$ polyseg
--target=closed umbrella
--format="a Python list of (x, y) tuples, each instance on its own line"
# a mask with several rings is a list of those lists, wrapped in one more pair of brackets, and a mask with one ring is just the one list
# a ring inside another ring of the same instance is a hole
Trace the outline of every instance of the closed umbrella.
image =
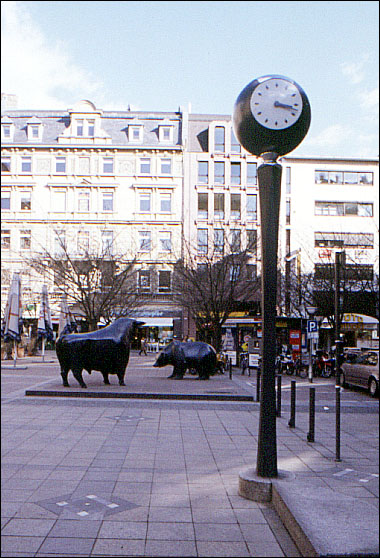
[(67, 299), (66, 295), (63, 295), (61, 301), (61, 307), (60, 311), (59, 324), (58, 334), (59, 338), (62, 334), (72, 333), (77, 332), (77, 325), (74, 317), (68, 308)]
[(49, 301), (48, 294), (47, 286), (43, 284), (41, 295), (40, 312), (39, 316), (37, 330), (38, 328), (38, 336), (41, 340), (42, 337), (42, 360), (44, 360), (45, 346), (46, 340), (51, 341), (53, 340), (53, 331)]
[(14, 273), (13, 276), (7, 302), (1, 330), (1, 334), (6, 342), (13, 341), (14, 343), (14, 367), (16, 367), (17, 353), (17, 343), (21, 342), (22, 322), (21, 288), (21, 281), (19, 273)]

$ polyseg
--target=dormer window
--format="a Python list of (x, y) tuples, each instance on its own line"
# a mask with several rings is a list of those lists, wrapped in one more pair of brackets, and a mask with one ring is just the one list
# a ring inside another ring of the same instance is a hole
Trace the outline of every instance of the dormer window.
[(143, 140), (143, 125), (139, 124), (132, 124), (128, 126), (128, 138), (129, 142), (136, 143), (141, 143)]
[(32, 117), (27, 123), (27, 133), (28, 141), (35, 141), (33, 142), (40, 141), (42, 138), (42, 123), (38, 118), (34, 117)]
[(164, 124), (159, 126), (159, 140), (160, 142), (169, 143), (173, 142), (173, 126)]
[(76, 122), (76, 135), (79, 137), (94, 137), (95, 133), (95, 120), (79, 119), (78, 119), (74, 122)]
[(15, 128), (13, 122), (6, 116), (2, 118), (1, 125), (1, 140), (5, 142), (9, 142), (13, 141), (14, 131)]

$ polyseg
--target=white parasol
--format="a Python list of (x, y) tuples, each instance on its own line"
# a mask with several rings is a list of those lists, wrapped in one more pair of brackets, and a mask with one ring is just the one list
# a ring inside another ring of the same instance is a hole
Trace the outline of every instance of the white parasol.
[(48, 294), (47, 286), (43, 284), (41, 295), (40, 312), (38, 322), (38, 334), (39, 338), (42, 338), (42, 360), (44, 360), (45, 346), (46, 340), (51, 341), (53, 340), (53, 329)]

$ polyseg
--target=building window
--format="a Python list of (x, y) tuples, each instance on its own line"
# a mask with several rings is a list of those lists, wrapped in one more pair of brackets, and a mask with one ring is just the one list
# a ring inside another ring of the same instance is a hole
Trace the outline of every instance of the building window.
[(339, 171), (331, 171), (315, 170), (315, 183), (320, 184), (352, 184), (373, 185), (373, 172)]
[(11, 158), (9, 157), (1, 157), (1, 171), (4, 172), (10, 173), (11, 171)]
[(84, 256), (88, 255), (89, 251), (89, 232), (87, 231), (79, 231), (77, 237), (77, 245), (78, 253), (83, 256)]
[(2, 125), (2, 138), (6, 140), (11, 138), (11, 126), (9, 125)]
[(225, 128), (222, 126), (219, 126), (215, 127), (214, 140), (215, 153), (216, 152), (220, 152), (224, 153), (225, 151)]
[(150, 292), (151, 287), (150, 276), (150, 271), (148, 270), (140, 270), (138, 275), (139, 287), (140, 292)]
[(149, 193), (140, 193), (139, 196), (139, 211), (143, 213), (147, 213), (151, 212), (151, 194)]
[(352, 216), (373, 217), (373, 203), (347, 202), (315, 202), (315, 215), (332, 216)]
[(11, 239), (10, 234), (10, 230), (2, 229), (1, 232), (1, 248), (5, 250), (10, 250)]
[(214, 218), (217, 219), (224, 219), (225, 211), (225, 197), (224, 193), (214, 193)]
[(56, 157), (56, 172), (59, 173), (65, 173), (66, 171), (66, 157)]
[(353, 233), (315, 232), (314, 236), (315, 242), (315, 247), (341, 248), (360, 249), (374, 249), (374, 233)]
[(112, 212), (113, 210), (113, 192), (103, 192), (102, 199), (102, 210), (105, 212)]
[(21, 172), (26, 173), (31, 173), (32, 171), (32, 161), (31, 157), (22, 157), (21, 160)]
[(239, 229), (232, 229), (231, 232), (231, 252), (233, 253), (237, 253), (241, 251), (241, 230)]
[(241, 184), (241, 163), (239, 162), (231, 162), (231, 184)]
[(171, 275), (170, 271), (159, 271), (158, 278), (158, 290), (160, 293), (165, 292), (169, 292), (171, 289)]
[(172, 248), (171, 233), (170, 231), (160, 231), (159, 234), (159, 248), (161, 252), (171, 252)]
[(82, 120), (77, 120), (76, 123), (76, 135), (79, 136), (83, 136), (84, 134), (84, 121)]
[(151, 249), (151, 231), (139, 231), (139, 251), (144, 252), (149, 252)]
[(172, 170), (171, 169), (171, 159), (169, 158), (162, 158), (161, 161), (161, 174), (171, 174)]
[(247, 203), (246, 207), (247, 215), (247, 220), (252, 221), (256, 221), (257, 219), (257, 195), (255, 194), (248, 194), (247, 197)]
[(93, 137), (95, 133), (95, 121), (93, 120), (89, 120), (88, 123), (88, 135), (89, 137)]
[(63, 230), (57, 230), (55, 235), (54, 244), (54, 252), (55, 256), (59, 256), (57, 257), (64, 256), (66, 253), (66, 238), (65, 231)]
[(198, 183), (205, 184), (209, 183), (208, 182), (208, 162), (206, 161), (199, 161), (198, 164)]
[(231, 151), (235, 153), (239, 153), (241, 152), (241, 148), (240, 144), (236, 138), (236, 137), (232, 128), (231, 131)]
[(238, 279), (240, 275), (240, 265), (238, 264), (231, 264), (230, 267), (229, 271), (230, 271), (229, 277), (231, 282), (236, 282)]
[(112, 174), (114, 171), (114, 161), (112, 157), (104, 157), (103, 160), (103, 173), (106, 174)]
[(20, 249), (23, 250), (30, 250), (31, 248), (31, 231), (29, 230), (21, 230), (20, 233)]
[(225, 182), (225, 163), (223, 162), (215, 162), (214, 167), (214, 182), (220, 184), (224, 184)]
[(198, 253), (203, 254), (207, 253), (208, 251), (208, 230), (206, 229), (198, 229), (197, 232), (197, 247)]
[[(361, 281), (365, 280), (372, 281), (373, 279), (373, 266), (369, 264), (346, 264), (344, 267), (344, 279), (347, 281)], [(326, 264), (315, 264), (314, 269), (314, 280), (330, 280), (334, 275), (334, 263), (328, 263)]]
[(90, 196), (89, 192), (80, 192), (78, 196), (78, 211), (81, 212), (89, 212), (90, 208)]
[(223, 254), (224, 252), (224, 230), (222, 229), (214, 229), (214, 252), (219, 254)]
[(231, 194), (231, 214), (230, 212), (231, 219), (237, 220), (241, 218), (241, 198), (240, 194)]
[(247, 230), (247, 251), (251, 254), (255, 256), (256, 256), (257, 252), (257, 230), (255, 229), (249, 229), (251, 230)]
[(57, 212), (65, 212), (66, 210), (66, 192), (64, 191), (53, 191), (52, 194), (52, 211)]
[(11, 192), (9, 191), (2, 191), (1, 194), (1, 210), (10, 210), (11, 204)]
[(208, 194), (206, 193), (198, 193), (198, 218), (201, 219), (207, 219), (208, 217)]
[(21, 191), (20, 198), (20, 207), (22, 211), (26, 211), (31, 210), (31, 192), (29, 191)]
[(150, 174), (151, 170), (151, 159), (149, 158), (141, 158), (140, 161), (140, 173), (145, 174)]
[(250, 281), (255, 281), (257, 278), (257, 265), (253, 264), (248, 264), (246, 265), (247, 275), (247, 280)]
[(291, 203), (290, 199), (287, 199), (286, 202), (286, 224), (289, 225), (291, 220)]
[(113, 231), (110, 231), (106, 230), (108, 231), (103, 231), (101, 232), (102, 252), (104, 254), (112, 254), (113, 242)]
[(171, 213), (171, 205), (172, 195), (169, 193), (161, 193), (160, 196), (160, 212), (163, 213)]
[(142, 142), (143, 134), (143, 126), (141, 125), (132, 125), (128, 126), (128, 138), (130, 142), (133, 142), (138, 143)]
[(159, 126), (159, 141), (162, 142), (171, 142), (173, 137), (173, 126)]
[(250, 185), (257, 185), (257, 163), (249, 162), (247, 164), (247, 184)]

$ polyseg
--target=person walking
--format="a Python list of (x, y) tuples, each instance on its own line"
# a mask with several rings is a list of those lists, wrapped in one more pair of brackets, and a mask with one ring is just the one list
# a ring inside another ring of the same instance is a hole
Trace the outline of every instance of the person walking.
[(141, 344), (139, 354), (141, 357), (142, 351), (146, 357), (147, 355), (147, 344), (145, 338), (142, 338), (141, 340)]

